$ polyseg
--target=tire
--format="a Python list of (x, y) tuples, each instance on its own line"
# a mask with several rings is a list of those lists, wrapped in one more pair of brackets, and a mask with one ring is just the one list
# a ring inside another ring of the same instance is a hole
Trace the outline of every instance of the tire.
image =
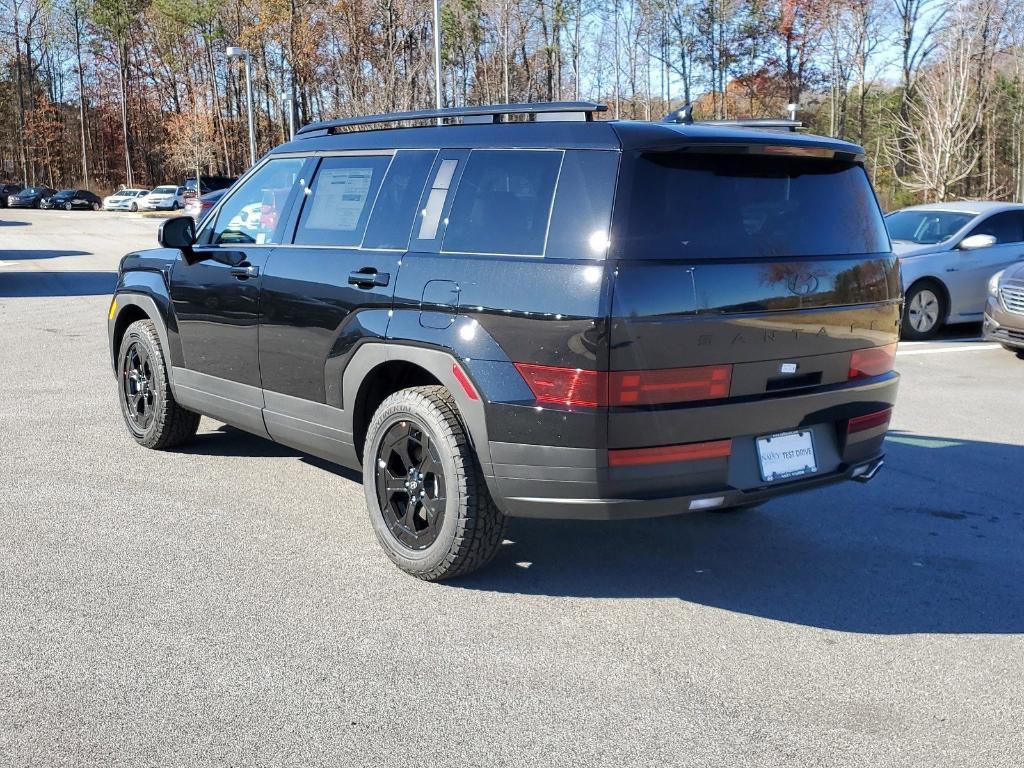
[[(147, 319), (134, 322), (127, 329), (121, 342), (118, 354), (119, 399), (123, 418), (133, 439), (144, 447), (163, 450), (182, 445), (194, 436), (198, 428), (200, 415), (180, 407), (174, 399), (170, 387), (158, 334), (153, 321)], [(144, 374), (146, 381), (142, 384), (136, 372)]]
[(913, 285), (905, 297), (901, 337), (908, 340), (925, 340), (933, 338), (942, 327), (948, 308), (944, 293), (935, 282), (921, 281)]
[(138, 206), (136, 203), (132, 203), (130, 207), (130, 211), (133, 212), (137, 212), (138, 210)]
[(69, 203), (71, 202), (65, 203), (64, 208), (66, 211), (71, 211), (73, 207), (71, 203)]
[[(370, 521), (378, 540), (390, 559), (405, 573), (426, 581), (437, 581), (467, 575), (490, 562), (501, 546), (506, 519), (493, 502), (451, 394), (443, 386), (422, 386), (399, 391), (383, 401), (371, 420), (364, 449), (363, 480)], [(412, 495), (419, 489), (421, 500), (409, 511), (409, 482), (413, 482)]]
[(91, 210), (95, 211), (99, 211), (101, 206), (97, 203), (93, 202), (91, 205)]
[(177, 202), (179, 201), (174, 201), (170, 210), (175, 211), (179, 210), (180, 206), (181, 205)]

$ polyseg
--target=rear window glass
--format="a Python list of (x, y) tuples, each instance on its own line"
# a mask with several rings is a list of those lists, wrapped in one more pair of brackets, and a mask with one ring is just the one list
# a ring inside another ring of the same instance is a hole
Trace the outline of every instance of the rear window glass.
[(327, 157), (321, 164), (303, 208), (294, 241), (296, 244), (346, 246), (359, 246), (378, 190), (392, 158), (388, 155)]
[(502, 254), (513, 255), (543, 255), (553, 196), (563, 153), (559, 151), (479, 150), (471, 153), (458, 186), (441, 250), (452, 253)]
[(890, 247), (881, 215), (863, 167), (851, 162), (795, 157), (720, 154), (652, 153), (638, 156), (628, 195), (628, 218), (620, 252), (625, 258), (725, 258), (839, 255), (887, 252)]

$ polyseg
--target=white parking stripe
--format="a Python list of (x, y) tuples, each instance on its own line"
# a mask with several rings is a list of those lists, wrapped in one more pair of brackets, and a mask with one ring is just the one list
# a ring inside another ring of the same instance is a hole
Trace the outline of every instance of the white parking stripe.
[(979, 351), (984, 350), (1000, 349), (1002, 345), (996, 344), (981, 344), (975, 343), (968, 346), (951, 347), (926, 349), (914, 349), (910, 350), (898, 349), (897, 356), (921, 355), (928, 354), (935, 354), (953, 352)]

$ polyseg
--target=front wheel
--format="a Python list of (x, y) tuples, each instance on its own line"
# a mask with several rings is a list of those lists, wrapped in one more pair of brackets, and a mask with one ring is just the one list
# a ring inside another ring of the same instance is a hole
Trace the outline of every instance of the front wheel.
[(925, 340), (934, 337), (941, 328), (946, 314), (945, 300), (941, 290), (931, 282), (924, 282), (913, 286), (906, 295), (902, 328), (902, 337), (909, 340)]
[(99, 211), (100, 209), (100, 204), (93, 202), (91, 205), (91, 209), (94, 211)]
[(489, 563), (501, 546), (506, 518), (494, 504), (450, 392), (441, 386), (423, 386), (400, 391), (385, 399), (369, 424), (363, 462), (363, 481), (372, 528), (389, 558), (404, 572), (429, 582), (465, 575)]
[(73, 207), (71, 203), (69, 202), (64, 204), (63, 208), (67, 211), (71, 211)]
[(198, 428), (200, 416), (179, 406), (176, 402), (171, 391), (158, 334), (152, 320), (138, 320), (129, 326), (121, 342), (118, 358), (118, 365), (121, 411), (130, 434), (142, 446), (160, 450), (182, 445), (194, 436)]
[(132, 203), (130, 207), (131, 212), (137, 212), (138, 210), (138, 206), (136, 203)]

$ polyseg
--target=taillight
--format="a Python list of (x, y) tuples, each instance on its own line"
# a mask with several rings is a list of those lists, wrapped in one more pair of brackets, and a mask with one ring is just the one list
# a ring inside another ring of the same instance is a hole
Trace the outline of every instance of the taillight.
[(849, 379), (877, 376), (891, 371), (894, 367), (897, 344), (893, 344), (854, 351), (851, 355), (848, 375)]
[(620, 371), (604, 372), (520, 363), (515, 366), (523, 376), (538, 402), (584, 407), (625, 406), (664, 404), (728, 397), (730, 390), (732, 367), (727, 365), (641, 371)]
[(728, 458), (731, 454), (732, 439), (716, 441), (635, 449), (609, 449), (608, 454), (609, 465), (614, 467), (690, 461), (720, 458)]
[(869, 430), (888, 424), (891, 418), (892, 407), (880, 411), (849, 419), (847, 423), (847, 434), (852, 434)]
[(730, 389), (732, 366), (728, 365), (627, 372), (619, 371), (609, 373), (609, 404), (619, 406), (674, 403), (727, 397)]
[(594, 408), (607, 403), (607, 375), (597, 371), (520, 363), (515, 363), (516, 367), (532, 391), (537, 402)]

